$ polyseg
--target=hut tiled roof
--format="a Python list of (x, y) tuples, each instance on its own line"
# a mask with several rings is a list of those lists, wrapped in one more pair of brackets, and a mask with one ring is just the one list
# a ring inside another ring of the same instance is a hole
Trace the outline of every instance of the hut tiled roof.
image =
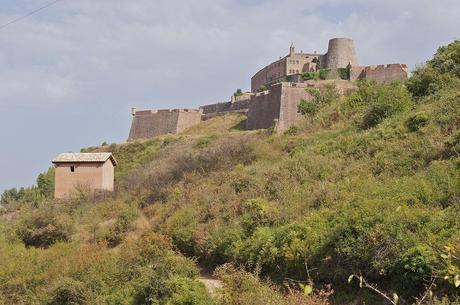
[(109, 152), (104, 153), (64, 153), (60, 154), (52, 160), (52, 163), (105, 163), (109, 158), (115, 167), (118, 163), (113, 156), (113, 154)]

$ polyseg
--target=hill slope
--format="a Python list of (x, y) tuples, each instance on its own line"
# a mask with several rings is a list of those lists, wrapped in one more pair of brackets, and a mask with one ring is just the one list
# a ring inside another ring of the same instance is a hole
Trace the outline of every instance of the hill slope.
[[(7, 211), (0, 223), (0, 303), (37, 304), (327, 304), (327, 299), (334, 304), (362, 303), (379, 304), (381, 297), (346, 281), (351, 274), (361, 275), (370, 283), (377, 283), (383, 292), (398, 293), (401, 304), (411, 304), (430, 284), (435, 295), (453, 300), (458, 296), (460, 241), (460, 140), (459, 41), (440, 49), (434, 59), (417, 71), (407, 85), (360, 83), (358, 92), (338, 98), (333, 91), (318, 93), (317, 98), (301, 107), (305, 117), (285, 134), (277, 136), (269, 131), (245, 132), (240, 130), (244, 116), (218, 117), (178, 135), (161, 137), (126, 144), (105, 146), (91, 150), (113, 152), (120, 164), (116, 172), (116, 194), (106, 197), (81, 193), (65, 203), (48, 200), (52, 171), (42, 177), (36, 190), (25, 190), (22, 195), (6, 192), (2, 198)], [(216, 275), (224, 281), (225, 287), (213, 297), (208, 295), (203, 285), (196, 281), (199, 267), (211, 270), (217, 267)], [(299, 282), (313, 286), (313, 293), (308, 295), (298, 292)], [(260, 278), (270, 278), (270, 284)]]

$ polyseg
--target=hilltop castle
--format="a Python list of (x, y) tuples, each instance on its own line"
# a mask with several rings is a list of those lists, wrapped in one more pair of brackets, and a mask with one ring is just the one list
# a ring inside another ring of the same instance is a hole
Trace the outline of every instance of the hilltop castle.
[(310, 88), (322, 88), (325, 84), (334, 82), (340, 93), (356, 87), (355, 80), (369, 80), (383, 82), (398, 80), (403, 81), (408, 78), (408, 67), (404, 64), (394, 64), (371, 66), (359, 66), (353, 40), (348, 38), (334, 38), (329, 41), (328, 51), (324, 54), (297, 52), (292, 44), (288, 55), (268, 65), (256, 73), (251, 79), (251, 92), (232, 97), (230, 102), (213, 104), (202, 106), (198, 109), (185, 109), (132, 111), (133, 119), (128, 141), (171, 133), (172, 134), (178, 133), (192, 126), (215, 116), (233, 112), (244, 113), (248, 116), (246, 127), (249, 130), (261, 129), (275, 127), (279, 131), (287, 130), (300, 117), (296, 107), (301, 100), (312, 98), (305, 89)]

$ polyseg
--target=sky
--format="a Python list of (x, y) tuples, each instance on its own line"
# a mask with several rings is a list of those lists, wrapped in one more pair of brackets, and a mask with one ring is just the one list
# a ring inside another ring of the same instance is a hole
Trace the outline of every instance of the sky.
[[(299, 51), (326, 53), (328, 40), (335, 37), (350, 37), (354, 39), (360, 65), (406, 62), (412, 69), (432, 56), (438, 47), (460, 38), (460, 0), (291, 0), (287, 1), (271, 0), (135, 0), (61, 0), (49, 8), (0, 30), (0, 192), (7, 188), (33, 185), (37, 175), (51, 166), (51, 160), (60, 152), (78, 152), (81, 148), (106, 143), (122, 143), (127, 139), (131, 122), (130, 109), (194, 108), (204, 104), (227, 101), (236, 88), (249, 89), (251, 76), (265, 65), (287, 54), (292, 42)], [(51, 0), (0, 0), (0, 25), (26, 14), (51, 2)]]

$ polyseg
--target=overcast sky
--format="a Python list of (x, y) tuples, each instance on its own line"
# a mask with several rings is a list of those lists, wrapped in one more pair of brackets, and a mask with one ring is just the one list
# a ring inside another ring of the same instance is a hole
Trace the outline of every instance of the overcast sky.
[[(0, 191), (6, 188), (32, 185), (37, 174), (50, 167), (50, 160), (60, 152), (77, 152), (81, 148), (107, 142), (124, 142), (128, 136), (131, 119), (130, 108), (192, 108), (204, 104), (227, 100), (236, 88), (249, 89), (251, 75), (266, 64), (286, 54), (292, 41), (298, 50), (326, 52), (328, 39), (335, 37), (352, 37), (355, 41), (360, 65), (401, 62), (409, 64), (411, 68), (429, 58), (439, 46), (460, 38), (460, 0), (342, 0), (277, 1), (249, 0), (191, 0), (185, 1), (159, 0), (61, 0), (57, 4), (30, 17), (0, 30)], [(4, 24), (52, 1), (50, 0), (0, 0), (0, 24)]]

